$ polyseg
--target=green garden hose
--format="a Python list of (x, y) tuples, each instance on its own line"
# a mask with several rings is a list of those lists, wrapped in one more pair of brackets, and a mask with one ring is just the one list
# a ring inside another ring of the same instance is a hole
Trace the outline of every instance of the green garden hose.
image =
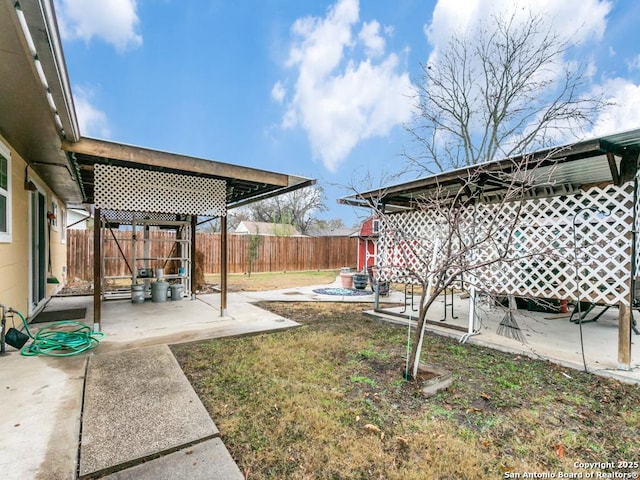
[(21, 350), (21, 354), (25, 356), (30, 356), (41, 355), (63, 357), (75, 355), (95, 347), (104, 336), (104, 332), (93, 332), (91, 328), (85, 324), (77, 321), (61, 321), (55, 322), (50, 325), (39, 330), (34, 337), (31, 333), (25, 318), (22, 314), (14, 310), (9, 310), (21, 318), (28, 336), (33, 340), (31, 344), (25, 345)]

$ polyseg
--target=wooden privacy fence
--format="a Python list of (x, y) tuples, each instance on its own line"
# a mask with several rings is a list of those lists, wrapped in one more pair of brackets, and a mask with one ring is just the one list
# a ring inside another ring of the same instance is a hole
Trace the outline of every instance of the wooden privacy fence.
[[(304, 237), (282, 236), (259, 236), (260, 240), (255, 248), (256, 255), (251, 267), (252, 272), (298, 271), (336, 269), (346, 266), (355, 266), (357, 254), (357, 239), (348, 237)], [(91, 280), (93, 276), (93, 230), (68, 230), (67, 241), (67, 256), (68, 278), (75, 280)], [(246, 273), (249, 267), (251, 235), (228, 234), (227, 243), (228, 273)], [(196, 249), (204, 255), (204, 273), (220, 273), (220, 233), (197, 233)], [(114, 231), (122, 252), (129, 263), (132, 256), (131, 231)], [(105, 274), (109, 276), (130, 276), (125, 260), (118, 261), (107, 261)], [(150, 257), (168, 257), (167, 247), (171, 242), (151, 242)], [(122, 257), (115, 241), (106, 241), (103, 254), (106, 258)], [(150, 235), (151, 239), (163, 239), (172, 238), (175, 234), (171, 231), (151, 231)], [(137, 252), (138, 257), (142, 256), (142, 252)], [(111, 239), (111, 233), (105, 232)]]

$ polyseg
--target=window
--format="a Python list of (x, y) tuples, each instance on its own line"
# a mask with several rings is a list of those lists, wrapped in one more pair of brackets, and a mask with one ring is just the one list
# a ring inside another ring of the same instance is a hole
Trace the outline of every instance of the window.
[(0, 141), (0, 242), (11, 242), (11, 173), (10, 150)]

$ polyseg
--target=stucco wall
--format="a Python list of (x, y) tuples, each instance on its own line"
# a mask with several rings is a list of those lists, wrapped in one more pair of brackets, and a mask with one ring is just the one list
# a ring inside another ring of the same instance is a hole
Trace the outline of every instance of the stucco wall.
[[(24, 178), (26, 163), (0, 134), (0, 140), (11, 152), (10, 162), (11, 166), (11, 238), (10, 242), (0, 242), (0, 304), (12, 307), (24, 314), (29, 314), (30, 280), (30, 192), (24, 189)], [(52, 272), (62, 284), (63, 280), (63, 268), (66, 268), (66, 245), (61, 243), (60, 229), (62, 224), (58, 221), (58, 231), (51, 231), (51, 250)], [(58, 217), (67, 209), (61, 200), (57, 199), (50, 188), (29, 168), (29, 175), (45, 196), (45, 204), (49, 210), (52, 200), (56, 200), (58, 204)], [(47, 284), (47, 297), (49, 297), (60, 285)]]

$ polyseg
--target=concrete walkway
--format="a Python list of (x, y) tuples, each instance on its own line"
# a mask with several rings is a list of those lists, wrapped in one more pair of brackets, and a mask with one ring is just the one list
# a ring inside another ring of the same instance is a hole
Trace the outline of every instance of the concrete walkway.
[[(146, 479), (171, 478), (240, 480), (244, 478), (219, 437), (219, 431), (188, 381), (167, 345), (122, 351), (90, 356), (85, 389), (79, 469), (80, 479), (117, 471), (106, 478), (127, 478)], [(194, 447), (198, 453), (193, 458)]]
[[(52, 480), (101, 477), (123, 479), (244, 479), (220, 438), (219, 432), (170, 351), (167, 345), (224, 337), (248, 335), (296, 327), (297, 323), (256, 307), (239, 296), (228, 301), (228, 317), (220, 317), (219, 295), (204, 295), (198, 299), (177, 302), (133, 304), (127, 300), (102, 302), (102, 327), (105, 337), (97, 348), (74, 357), (25, 357), (8, 345), (6, 355), (0, 358), (0, 401), (3, 413), (0, 417), (0, 469), (3, 479), (27, 479)], [(92, 297), (51, 298), (46, 310), (84, 307), (88, 310), (82, 322), (90, 325), (92, 320)], [(30, 325), (33, 333), (46, 324)]]

